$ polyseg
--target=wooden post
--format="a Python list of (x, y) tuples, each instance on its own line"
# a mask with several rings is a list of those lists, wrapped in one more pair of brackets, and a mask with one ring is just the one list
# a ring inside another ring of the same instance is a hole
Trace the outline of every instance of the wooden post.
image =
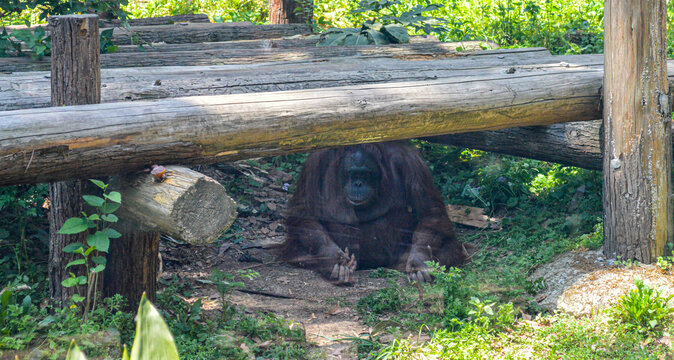
[(671, 115), (667, 77), (666, 48), (666, 0), (606, 0), (605, 8), (604, 138), (603, 191), (605, 242), (604, 252), (608, 257), (639, 260), (648, 264), (663, 254), (667, 243), (672, 241), (673, 230), (671, 192), (672, 188), (671, 179)]
[[(52, 28), (51, 106), (78, 105), (100, 103), (101, 95), (100, 56), (98, 17), (93, 15), (50, 16), (49, 23)], [(68, 277), (68, 272), (64, 266), (73, 259), (72, 254), (66, 254), (61, 250), (67, 245), (73, 242), (85, 242), (84, 235), (61, 235), (56, 232), (68, 218), (80, 216), (83, 209), (82, 193), (83, 183), (79, 180), (50, 183), (50, 192), (51, 206), (49, 214), (50, 230), (49, 274), (51, 299), (57, 303), (65, 304), (75, 292), (75, 287), (66, 288), (61, 285), (62, 280)]]
[[(98, 23), (98, 15), (69, 15), (52, 17), (48, 21), (52, 28), (52, 53), (51, 106), (57, 106), (101, 103), (100, 50)], [(143, 291), (147, 291), (149, 298), (153, 299), (156, 292), (156, 282), (159, 235), (157, 231), (134, 231), (129, 228), (122, 228), (123, 238), (111, 240), (107, 266), (104, 276), (108, 283), (103, 285), (103, 293), (107, 296), (119, 293), (128, 298), (130, 307), (135, 308)], [(49, 216), (50, 222), (50, 247), (49, 268), (50, 292), (52, 299), (58, 303), (65, 304), (75, 292), (75, 288), (64, 288), (60, 282), (68, 276), (65, 266), (72, 258), (71, 254), (63, 253), (62, 249), (68, 244), (74, 242), (86, 243), (84, 236), (80, 234), (73, 236), (56, 234), (63, 223), (70, 217), (80, 216), (83, 209), (82, 197), (86, 183), (80, 180), (50, 183), (50, 196), (52, 203)]]
[(285, 24), (306, 23), (310, 23), (313, 18), (313, 0), (269, 0), (269, 18), (270, 24)]

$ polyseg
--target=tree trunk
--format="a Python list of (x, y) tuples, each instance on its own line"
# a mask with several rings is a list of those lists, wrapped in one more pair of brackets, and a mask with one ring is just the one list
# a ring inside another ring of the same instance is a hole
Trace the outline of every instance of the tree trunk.
[(672, 159), (671, 116), (666, 66), (666, 0), (607, 0), (605, 8), (604, 140), (604, 183), (603, 187), (605, 254), (612, 258), (619, 256), (624, 259), (634, 259), (648, 264), (664, 254), (667, 242), (671, 242), (674, 228), (671, 197), (671, 163)]
[(313, 0), (269, 0), (269, 18), (270, 24), (306, 24), (311, 22), (313, 18)]
[[(128, 310), (136, 310), (141, 297), (144, 291), (151, 301), (155, 301), (157, 288), (157, 276), (159, 268), (159, 242), (160, 236), (159, 232), (139, 230), (134, 223), (119, 223), (119, 231), (124, 235), (120, 238), (111, 240), (106, 267), (104, 271), (104, 279), (103, 297), (109, 297), (119, 293), (128, 300)], [(124, 198), (121, 205), (124, 206)]]
[(139, 170), (150, 164), (186, 164), (218, 162), (312, 150), (317, 148), (466, 132), (597, 119), (601, 116), (598, 93), (601, 86), (601, 70), (530, 71), (517, 75), (500, 72), (489, 73), (483, 69), (484, 75), (470, 75), (416, 82), (405, 82), (295, 91), (194, 97), (56, 108), (18, 110), (4, 113), (0, 128), (0, 185), (35, 182), (72, 177), (98, 176)]
[[(52, 28), (51, 106), (58, 106), (100, 103), (100, 67), (98, 25), (98, 17), (93, 15), (49, 17), (49, 23)], [(50, 183), (51, 208), (49, 213), (50, 231), (49, 275), (51, 299), (58, 304), (65, 305), (75, 292), (75, 287), (67, 288), (62, 286), (61, 282), (68, 277), (69, 271), (65, 269), (66, 264), (73, 260), (73, 254), (64, 253), (62, 249), (67, 245), (74, 242), (86, 243), (85, 234), (69, 235), (61, 235), (56, 233), (68, 218), (80, 216), (83, 209), (82, 195), (83, 185), (80, 180)]]

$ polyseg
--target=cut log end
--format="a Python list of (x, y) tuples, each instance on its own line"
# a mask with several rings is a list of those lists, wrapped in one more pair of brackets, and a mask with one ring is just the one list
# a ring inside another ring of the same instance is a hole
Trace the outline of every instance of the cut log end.
[[(175, 220), (178, 233), (173, 235), (189, 243), (199, 245), (212, 243), (227, 229), (232, 225), (237, 216), (237, 204), (231, 197), (227, 195), (223, 186), (216, 181), (203, 175), (186, 191), (175, 202), (171, 216)], [(168, 178), (173, 174), (169, 173)]]
[(198, 172), (179, 166), (167, 166), (164, 179), (161, 183), (148, 173), (144, 172), (115, 179), (114, 186), (119, 189), (123, 200), (120, 216), (150, 230), (155, 230), (191, 244), (201, 245), (213, 242), (233, 223), (237, 215), (237, 204), (226, 192), (223, 186), (216, 181)]

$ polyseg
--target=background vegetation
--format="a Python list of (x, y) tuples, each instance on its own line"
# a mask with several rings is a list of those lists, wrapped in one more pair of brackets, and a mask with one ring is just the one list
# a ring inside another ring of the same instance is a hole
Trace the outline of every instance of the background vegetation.
[[(471, 150), (415, 142), (433, 170), (436, 184), (449, 202), (486, 208), (489, 213), (504, 217), (502, 232), (474, 232), (461, 239), (479, 244), (480, 250), (473, 256), (471, 264), (459, 270), (437, 268), (435, 283), (424, 288), (425, 298), (419, 302), (417, 288), (398, 285), (394, 280), (402, 274), (383, 269), (372, 275), (391, 278), (391, 286), (362, 299), (356, 306), (364, 320), (377, 330), (367, 337), (351, 339), (362, 358), (410, 358), (423, 355), (467, 359), (524, 357), (582, 359), (632, 359), (659, 358), (672, 351), (659, 339), (672, 335), (672, 303), (641, 283), (603, 318), (578, 319), (559, 314), (544, 314), (532, 297), (547, 284), (526, 279), (532, 269), (562, 252), (579, 248), (597, 249), (602, 245), (601, 202), (601, 176), (598, 172)], [(46, 305), (46, 265), (48, 238), (45, 211), (42, 207), (47, 191), (44, 185), (0, 188), (0, 318), (0, 350), (23, 349), (40, 342), (53, 349), (66, 349), (71, 336), (113, 328), (118, 329), (124, 343), (132, 343), (133, 315), (123, 311), (125, 300), (118, 297), (106, 300), (83, 322), (77, 308), (53, 309)], [(508, 47), (542, 46), (557, 54), (600, 53), (603, 47), (603, 2), (599, 0), (440, 0), (438, 8), (427, 14), (441, 19), (439, 38), (444, 41), (486, 40)], [(181, 299), (192, 291), (190, 285), (174, 279), (166, 282), (157, 303), (174, 335), (181, 356), (186, 359), (249, 358), (241, 343), (263, 358), (305, 358), (310, 355), (301, 330), (291, 330), (283, 320), (270, 316), (256, 318), (223, 304), (223, 318), (211, 318), (202, 313), (200, 303), (188, 304)], [(120, 2), (122, 14), (132, 18), (206, 12), (213, 22), (244, 21), (266, 23), (268, 16), (266, 0), (153, 0)], [(44, 0), (36, 1), (0, 0), (1, 24), (37, 23), (53, 13), (119, 11), (108, 2)], [(318, 30), (333, 27), (355, 27), (381, 15), (371, 11), (352, 12), (364, 5), (354, 0), (316, 0), (313, 24)], [(300, 155), (261, 160), (263, 164), (296, 174), (305, 158)], [(391, 16), (431, 4), (426, 0), (384, 1)], [(232, 289), (234, 274), (213, 274), (212, 280), (224, 295)], [(411, 331), (429, 334), (430, 340), (421, 344), (403, 338)], [(248, 339), (255, 337), (262, 341), (273, 340), (273, 345), (260, 350)], [(229, 189), (238, 194), (247, 192), (249, 185), (240, 183)], [(668, 2), (668, 24), (674, 25), (674, 2)], [(382, 345), (380, 335), (392, 333), (398, 340)], [(668, 54), (674, 54), (674, 34), (668, 33)], [(673, 256), (661, 260), (662, 269), (672, 269)], [(82, 346), (91, 357), (101, 350)], [(523, 314), (538, 316), (527, 321)], [(0, 56), (3, 38), (0, 34)]]

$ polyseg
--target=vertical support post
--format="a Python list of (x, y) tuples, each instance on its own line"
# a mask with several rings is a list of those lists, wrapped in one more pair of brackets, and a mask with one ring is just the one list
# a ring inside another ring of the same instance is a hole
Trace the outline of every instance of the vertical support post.
[[(52, 28), (52, 53), (51, 102), (52, 106), (62, 106), (101, 103), (100, 44), (98, 21), (98, 15), (68, 15), (49, 17), (49, 23)], [(159, 243), (159, 233), (154, 231), (139, 231), (134, 226), (121, 224), (122, 237), (111, 241), (102, 289), (104, 296), (111, 296), (118, 293), (124, 295), (129, 301), (129, 307), (135, 310), (143, 292), (147, 292), (149, 299), (154, 300), (156, 292), (156, 282), (158, 267)], [(84, 206), (82, 198), (86, 183), (80, 180), (51, 183), (50, 188), (51, 207), (49, 215), (50, 225), (50, 245), (49, 268), (50, 292), (51, 298), (57, 303), (66, 304), (75, 292), (75, 288), (66, 288), (61, 285), (61, 281), (69, 276), (65, 268), (67, 263), (73, 260), (72, 256), (62, 251), (65, 246), (74, 242), (86, 243), (85, 235), (61, 235), (56, 232), (68, 218), (80, 216)]]
[(605, 0), (605, 67), (603, 96), (604, 106), (604, 132), (603, 189), (605, 254), (612, 258), (635, 259), (648, 264), (663, 254), (667, 243), (672, 241), (673, 227), (671, 192), (672, 188), (671, 166), (672, 160), (671, 117), (666, 57), (666, 0)]
[(313, 20), (313, 0), (269, 0), (269, 20), (271, 24), (284, 24), (309, 23)]
[[(91, 104), (100, 103), (101, 95), (100, 55), (98, 15), (69, 15), (49, 17), (49, 23), (52, 29), (51, 88), (51, 106)], [(83, 183), (79, 180), (50, 183), (50, 192), (51, 206), (49, 214), (50, 227), (49, 264), (50, 295), (52, 300), (58, 303), (65, 304), (75, 292), (75, 288), (66, 288), (61, 285), (62, 280), (69, 276), (64, 266), (74, 258), (61, 250), (72, 242), (85, 242), (84, 235), (61, 235), (56, 232), (68, 218), (80, 216), (83, 208), (82, 197)]]

